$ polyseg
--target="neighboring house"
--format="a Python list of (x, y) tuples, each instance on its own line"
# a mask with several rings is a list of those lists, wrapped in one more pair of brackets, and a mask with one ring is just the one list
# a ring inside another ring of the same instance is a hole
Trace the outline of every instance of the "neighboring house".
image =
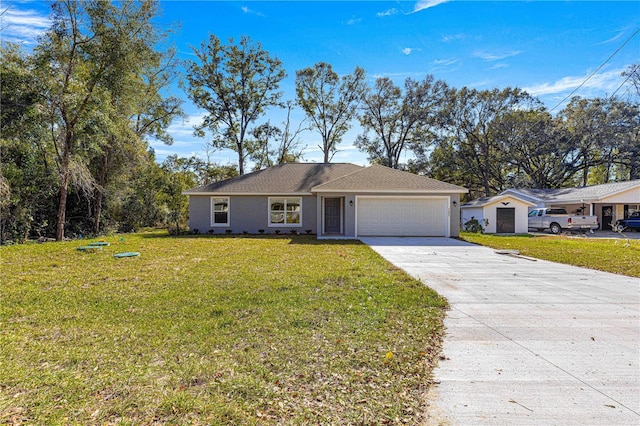
[(461, 207), (462, 225), (474, 219), (478, 221), (483, 228), (485, 233), (528, 233), (528, 219), (527, 217), (529, 209), (535, 207), (535, 204), (525, 199), (510, 195), (497, 195), (499, 196), (480, 198), (464, 204)]
[(252, 234), (296, 231), (300, 233), (315, 233), (320, 238), (354, 238), (368, 236), (434, 236), (451, 237), (459, 235), (459, 195), (469, 192), (465, 188), (379, 165), (364, 167), (345, 163), (311, 164), (291, 163), (276, 166), (241, 176), (185, 191), (190, 199), (189, 229), (205, 232), (223, 233), (229, 230), (234, 233), (247, 232)]
[(472, 201), (461, 206), (463, 224), (473, 216), (482, 223), (483, 218), (488, 220), (488, 226), (484, 225), (486, 233), (497, 233), (504, 232), (505, 227), (501, 223), (509, 223), (511, 214), (503, 210), (499, 211), (502, 216), (498, 217), (498, 210), (509, 207), (501, 204), (505, 202), (513, 202), (514, 211), (515, 233), (525, 232), (522, 227), (526, 227), (528, 211), (534, 208), (548, 207), (553, 208), (564, 208), (570, 214), (596, 215), (603, 230), (611, 230), (611, 224), (619, 219), (628, 218), (634, 211), (640, 211), (640, 180), (633, 180), (576, 188), (552, 189), (509, 189), (494, 197), (484, 198)]
[(581, 213), (588, 215), (597, 215), (602, 230), (612, 230), (611, 224), (620, 219), (627, 218), (635, 211), (640, 211), (640, 180), (633, 180), (576, 188), (554, 189), (511, 189), (504, 191), (501, 195), (512, 195), (531, 202), (537, 207), (550, 207), (565, 208), (569, 214)]

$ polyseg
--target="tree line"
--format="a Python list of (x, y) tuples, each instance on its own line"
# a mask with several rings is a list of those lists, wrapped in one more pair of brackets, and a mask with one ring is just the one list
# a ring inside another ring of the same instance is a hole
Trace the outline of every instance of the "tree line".
[[(213, 35), (193, 49), (196, 60), (179, 62), (172, 47), (162, 48), (170, 39), (170, 31), (162, 31), (151, 22), (158, 12), (157, 3), (151, 0), (117, 2), (58, 0), (52, 6), (52, 26), (30, 53), (8, 42), (1, 46), (0, 177), (0, 241), (20, 241), (30, 237), (55, 237), (131, 230), (164, 224), (179, 233), (189, 210), (183, 189), (244, 174), (249, 163), (255, 170), (304, 158), (300, 134), (310, 129), (318, 134), (324, 162), (330, 162), (348, 130), (358, 121), (362, 131), (353, 142), (373, 162), (428, 176), (470, 188), (470, 197), (493, 195), (510, 187), (557, 188), (640, 178), (640, 65), (631, 65), (621, 76), (621, 82), (634, 90), (625, 98), (573, 98), (555, 115), (536, 98), (517, 88), (482, 90), (452, 87), (428, 74), (423, 80), (406, 79), (401, 87), (385, 76), (369, 82), (362, 67), (340, 76), (324, 61), (295, 72), (296, 99), (283, 100), (279, 86), (287, 75), (281, 61), (247, 36), (224, 43)], [(187, 96), (206, 114), (193, 132), (209, 141), (206, 159), (171, 156), (158, 165), (148, 142), (151, 137), (172, 144), (168, 125), (184, 116), (181, 98), (167, 94), (179, 78), (181, 65), (186, 69), (182, 86)], [(237, 152), (236, 165), (222, 165), (210, 162), (210, 153), (225, 148)], [(284, 122), (275, 124), (264, 118), (274, 110), (284, 111)], [(302, 109), (305, 119), (294, 123), (292, 112)]]

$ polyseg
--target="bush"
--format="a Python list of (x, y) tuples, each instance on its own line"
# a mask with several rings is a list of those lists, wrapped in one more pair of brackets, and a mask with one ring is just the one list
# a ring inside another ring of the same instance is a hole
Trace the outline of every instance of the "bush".
[[(463, 226), (464, 226), (464, 231), (469, 232), (478, 233), (482, 233), (484, 232), (484, 228), (482, 224), (476, 219), (472, 216), (470, 220), (466, 221)], [(483, 220), (484, 226), (488, 225), (488, 220), (485, 219)]]

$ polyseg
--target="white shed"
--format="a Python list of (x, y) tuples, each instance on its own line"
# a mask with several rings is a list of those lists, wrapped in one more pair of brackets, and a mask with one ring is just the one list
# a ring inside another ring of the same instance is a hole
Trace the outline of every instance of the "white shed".
[(461, 205), (461, 221), (464, 230), (464, 224), (473, 219), (477, 219), (484, 229), (484, 233), (515, 234), (528, 232), (528, 214), (529, 208), (535, 207), (535, 204), (524, 199), (511, 195), (497, 195), (499, 196), (480, 198)]

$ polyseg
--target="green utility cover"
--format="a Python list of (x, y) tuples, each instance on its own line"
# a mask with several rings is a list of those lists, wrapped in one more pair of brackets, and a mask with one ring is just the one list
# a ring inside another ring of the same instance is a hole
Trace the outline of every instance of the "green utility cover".
[(123, 252), (125, 253), (120, 253), (114, 254), (114, 257), (118, 258), (129, 257), (140, 256), (140, 253), (138, 252)]

